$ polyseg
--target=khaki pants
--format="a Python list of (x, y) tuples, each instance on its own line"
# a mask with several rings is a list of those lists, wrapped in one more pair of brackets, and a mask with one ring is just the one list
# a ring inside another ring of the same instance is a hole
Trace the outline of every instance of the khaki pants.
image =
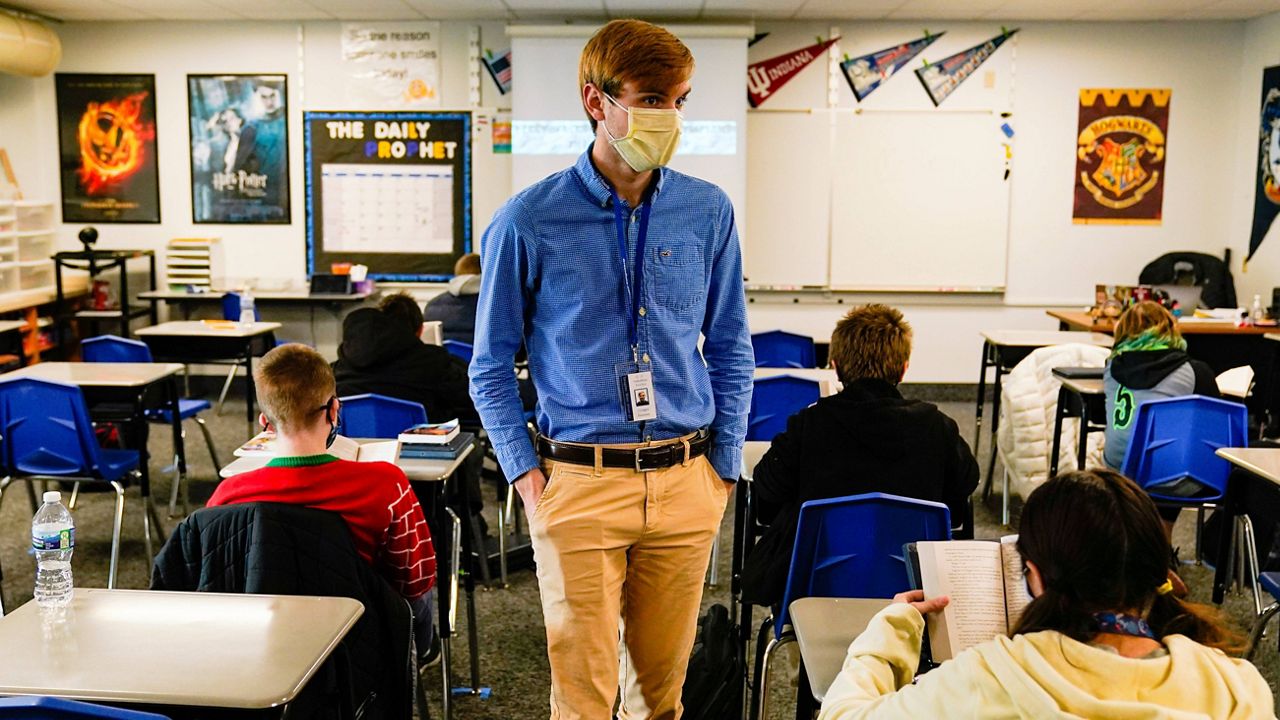
[(728, 499), (728, 490), (704, 456), (662, 470), (639, 473), (629, 469), (605, 468), (546, 461), (548, 485), (530, 519), (530, 529), (545, 620), (552, 677), (550, 716), (553, 720), (605, 720), (612, 718), (619, 685), (623, 693), (617, 717), (623, 720), (646, 718), (674, 720), (681, 714), (680, 695), (695, 634), (703, 582), (712, 545)]

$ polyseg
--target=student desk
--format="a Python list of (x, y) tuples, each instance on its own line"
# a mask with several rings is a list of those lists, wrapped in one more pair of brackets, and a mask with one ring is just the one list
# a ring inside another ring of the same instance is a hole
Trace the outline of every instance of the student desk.
[[(972, 448), (975, 458), (979, 453), (985, 399), (986, 377), (989, 368), (995, 368), (993, 388), (992, 419), (990, 425), (991, 449), (982, 496), (984, 501), (988, 499), (992, 489), (996, 455), (996, 441), (999, 422), (1003, 375), (1008, 374), (1015, 365), (1036, 349), (1058, 344), (1079, 343), (1110, 347), (1111, 338), (1101, 333), (1089, 332), (1018, 330), (982, 331), (983, 345), (977, 391), (975, 438)], [(1007, 505), (1002, 514), (1004, 524), (1008, 523)]]
[[(1273, 326), (1238, 326), (1228, 321), (1215, 321), (1183, 318), (1177, 325), (1186, 342), (1189, 356), (1207, 363), (1215, 374), (1246, 364), (1254, 368), (1256, 384), (1253, 399), (1247, 403), (1251, 411), (1267, 420), (1268, 430), (1273, 429), (1280, 418), (1280, 394), (1275, 387), (1280, 369), (1276, 367), (1275, 354), (1278, 348), (1265, 340), (1267, 335), (1280, 333), (1280, 328)], [(1095, 320), (1086, 312), (1077, 311), (1073, 312), (1051, 310), (1046, 313), (1057, 320), (1063, 329), (1086, 329), (1109, 334), (1113, 333), (1115, 323), (1111, 319)]]
[(821, 397), (826, 397), (837, 393), (843, 388), (834, 369), (822, 368), (754, 368), (754, 378), (773, 377), (783, 375), (812, 380), (819, 383)]
[(1064, 419), (1073, 417), (1081, 419), (1077, 448), (1077, 469), (1084, 469), (1086, 464), (1088, 434), (1092, 432), (1104, 431), (1106, 427), (1104, 385), (1103, 380), (1099, 378), (1065, 378), (1055, 369), (1052, 373), (1061, 380), (1054, 426), (1052, 448), (1049, 467), (1049, 478), (1058, 474), (1062, 427)]
[(48, 695), (77, 700), (215, 708), (258, 709), (278, 708), (291, 703), (364, 611), (362, 604), (350, 598), (91, 589), (77, 588), (63, 621), (46, 625), (34, 600), (0, 619), (0, 646), (12, 650), (0, 654), (0, 695)]
[[(301, 305), (322, 306), (337, 314), (345, 306), (362, 304), (365, 300), (378, 295), (378, 291), (367, 291), (355, 293), (313, 293), (306, 290), (293, 291), (263, 292), (250, 291), (255, 302)], [(150, 302), (153, 309), (161, 302), (178, 306), (184, 320), (189, 320), (193, 308), (198, 305), (219, 305), (225, 295), (232, 291), (214, 291), (198, 293), (167, 290), (155, 290), (139, 293), (137, 297)]]
[(889, 599), (859, 599), (811, 597), (796, 600), (790, 605), (791, 621), (800, 649), (803, 674), (807, 675), (810, 690), (814, 699), (821, 702), (841, 669), (852, 641), (861, 634), (875, 614), (891, 603)]
[[(149, 455), (147, 446), (148, 424), (145, 414), (148, 394), (151, 388), (163, 386), (166, 404), (171, 414), (174, 449), (178, 462), (179, 479), (186, 477), (185, 451), (178, 405), (179, 395), (176, 379), (183, 366), (176, 363), (98, 363), (44, 362), (26, 366), (0, 376), (4, 379), (31, 378), (80, 386), (93, 420), (122, 423), (128, 431), (129, 444), (137, 448), (142, 456), (139, 466), (141, 491), (144, 498), (150, 498)], [(149, 501), (147, 511), (162, 544), (166, 539), (163, 526)], [(151, 557), (151, 539), (146, 537), (149, 562)], [(114, 568), (108, 583), (114, 586)], [(34, 506), (34, 491), (28, 485)]]
[[(1217, 605), (1223, 602), (1232, 564), (1234, 518), (1245, 511), (1242, 500), (1243, 491), (1238, 478), (1234, 472), (1229, 479), (1222, 507), (1224, 516), (1220, 529), (1219, 545), (1216, 560), (1212, 599)], [(1225, 459), (1234, 466), (1242, 469), (1267, 482), (1280, 486), (1280, 448), (1221, 448), (1216, 451), (1216, 455)]]
[(252, 370), (252, 360), (255, 355), (262, 355), (274, 345), (274, 332), (281, 327), (281, 323), (263, 322), (226, 324), (223, 320), (213, 324), (200, 321), (173, 321), (138, 329), (135, 334), (147, 344), (156, 360), (189, 364), (205, 362), (230, 362), (244, 366), (246, 378), (246, 418), (250, 438), (255, 434), (256, 421), (254, 384)]
[[(364, 457), (364, 462), (376, 459), (393, 463), (403, 471), (412, 484), (424, 483), (435, 512), (424, 509), (428, 516), (437, 555), (438, 619), (442, 642), (441, 669), (444, 678), (443, 711), (446, 720), (452, 717), (451, 698), (455, 691), (452, 686), (450, 638), (457, 632), (456, 612), (459, 584), (462, 583), (467, 600), (469, 657), (471, 686), (458, 689), (465, 694), (487, 696), (489, 689), (480, 687), (479, 658), (480, 653), (475, 606), (474, 535), (469, 512), (462, 519), (447, 506), (445, 490), (446, 482), (476, 447), (474, 441), (464, 447), (453, 460), (400, 459), (398, 455), (398, 440), (355, 438), (362, 445), (362, 455), (368, 455), (367, 446), (378, 445), (376, 454)], [(271, 457), (259, 455), (239, 457), (221, 470), (221, 477), (226, 478), (266, 466)], [(463, 507), (470, 507), (467, 483), (458, 483), (459, 501)], [(442, 540), (446, 540), (445, 528), (449, 529), (447, 540), (448, 553), (442, 551)], [(440, 583), (439, 578), (448, 576), (448, 583)]]

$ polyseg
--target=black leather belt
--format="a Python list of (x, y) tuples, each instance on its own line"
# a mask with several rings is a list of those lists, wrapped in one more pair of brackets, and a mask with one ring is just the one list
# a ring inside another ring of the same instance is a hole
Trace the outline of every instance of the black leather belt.
[[(601, 463), (604, 467), (633, 469), (637, 472), (659, 470), (683, 463), (686, 459), (684, 442), (667, 440), (663, 445), (626, 449), (605, 447), (601, 451)], [(589, 466), (595, 466), (595, 447), (590, 445), (559, 443), (540, 435), (537, 439), (537, 451), (540, 456), (556, 461)], [(688, 440), (688, 459), (706, 454), (710, 443), (710, 433), (704, 430)]]

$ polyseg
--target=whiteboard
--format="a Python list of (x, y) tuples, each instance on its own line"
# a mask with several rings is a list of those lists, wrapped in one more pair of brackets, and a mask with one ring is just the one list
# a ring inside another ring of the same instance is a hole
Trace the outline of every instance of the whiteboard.
[(835, 136), (831, 222), (831, 288), (843, 289), (918, 290), (1002, 290), (1005, 285), (1010, 189), (1005, 176), (1005, 153), (1000, 115), (994, 112), (882, 111), (838, 116)]
[[(744, 272), (749, 286), (825, 286), (828, 281), (828, 251), (831, 173), (831, 113), (802, 111), (792, 112), (749, 112), (747, 122), (748, 147), (754, 148), (747, 158), (747, 224), (751, 229), (744, 243)], [(785, 143), (776, 142), (781, 138), (788, 138)]]
[(765, 288), (823, 285), (835, 290), (917, 291), (1002, 291), (1005, 285), (1010, 191), (1004, 176), (1006, 150), (998, 111), (901, 110), (865, 111), (817, 109), (748, 113), (748, 218), (752, 231), (746, 242), (745, 264), (748, 287)]

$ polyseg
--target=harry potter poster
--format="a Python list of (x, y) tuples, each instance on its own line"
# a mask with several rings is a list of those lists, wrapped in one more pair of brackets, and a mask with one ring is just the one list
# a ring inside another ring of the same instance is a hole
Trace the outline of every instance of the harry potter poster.
[(287, 94), (286, 75), (188, 75), (188, 81), (193, 221), (197, 223), (244, 223), (289, 224), (290, 218), (286, 98)]
[(62, 216), (64, 222), (113, 222), (158, 223), (160, 219), (156, 142), (154, 75), (67, 74), (57, 73), (55, 78), (59, 133)]
[(1073, 222), (1080, 224), (1161, 224), (1167, 134), (1171, 89), (1081, 89), (1080, 94), (1079, 119), (1076, 156)]

